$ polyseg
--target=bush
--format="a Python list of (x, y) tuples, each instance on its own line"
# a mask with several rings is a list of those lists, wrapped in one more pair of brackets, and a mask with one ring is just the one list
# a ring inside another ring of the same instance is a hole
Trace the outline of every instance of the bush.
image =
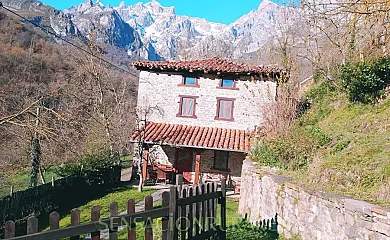
[(227, 232), (227, 240), (261, 240), (269, 240), (278, 239), (279, 235), (278, 235), (277, 231), (273, 231), (266, 228), (259, 227), (252, 224), (246, 219), (241, 219), (238, 224), (231, 226), (228, 227)]
[(332, 85), (327, 81), (322, 81), (318, 86), (311, 88), (304, 94), (303, 99), (306, 100), (310, 101), (312, 103), (321, 102), (324, 98), (324, 97), (328, 95), (336, 90), (334, 86)]
[(369, 103), (374, 103), (379, 99), (385, 97), (385, 89), (390, 83), (390, 59), (381, 59), (372, 63), (354, 63), (342, 66), (341, 78), (343, 82), (343, 88), (347, 91), (350, 101), (354, 102)]
[(120, 157), (118, 153), (112, 153), (109, 151), (104, 151), (94, 154), (88, 154), (78, 159), (74, 163), (70, 163), (59, 166), (55, 171), (58, 175), (62, 177), (71, 176), (80, 176), (85, 175), (86, 172), (94, 171), (95, 170), (106, 169), (110, 167), (120, 165)]
[(346, 140), (342, 141), (336, 144), (332, 150), (332, 153), (336, 153), (341, 151), (348, 147), (351, 141), (349, 140)]
[(317, 140), (310, 137), (310, 135), (306, 132), (301, 130), (300, 128), (294, 127), (287, 132), (279, 135), (274, 139), (266, 141), (259, 141), (254, 143), (250, 154), (252, 159), (264, 165), (268, 166), (294, 170), (299, 169), (307, 165), (308, 160), (313, 150), (318, 147)]
[(257, 161), (261, 163), (262, 165), (274, 167), (275, 166), (279, 166), (280, 163), (277, 155), (275, 151), (271, 148), (263, 141), (256, 141), (253, 145), (252, 150), (250, 154), (252, 159)]
[(315, 125), (313, 126), (307, 126), (306, 129), (307, 132), (312, 139), (317, 141), (317, 144), (322, 147), (330, 143), (332, 139), (317, 126)]

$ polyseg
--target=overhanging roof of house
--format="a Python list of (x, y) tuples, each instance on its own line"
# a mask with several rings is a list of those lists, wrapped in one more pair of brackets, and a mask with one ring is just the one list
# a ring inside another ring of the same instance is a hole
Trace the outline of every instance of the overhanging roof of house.
[(284, 72), (281, 68), (274, 66), (256, 66), (248, 64), (234, 62), (230, 60), (222, 58), (210, 58), (206, 59), (199, 60), (179, 61), (137, 61), (132, 64), (139, 70), (153, 71), (164, 72), (187, 72), (214, 73), (218, 74), (225, 73), (239, 75), (279, 75)]
[(186, 147), (207, 149), (222, 150), (238, 152), (245, 152), (249, 151), (249, 131), (235, 129), (231, 129), (211, 127), (192, 126), (177, 124), (157, 123), (149, 122), (146, 126), (146, 130), (143, 126), (140, 131), (136, 131), (130, 138), (130, 142), (139, 142), (141, 134), (144, 135), (144, 142), (150, 144), (170, 145), (177, 147)]

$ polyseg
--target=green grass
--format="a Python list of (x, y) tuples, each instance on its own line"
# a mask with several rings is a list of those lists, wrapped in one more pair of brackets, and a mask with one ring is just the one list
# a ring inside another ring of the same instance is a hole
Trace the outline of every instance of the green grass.
[[(239, 198), (227, 198), (226, 213), (227, 222), (227, 226), (232, 226), (238, 224), (242, 218), (238, 215)], [(276, 239), (273, 237), (265, 238), (260, 236), (264, 236), (264, 234), (258, 234), (250, 231), (254, 230), (249, 227), (249, 228), (240, 229), (240, 230), (233, 232), (227, 232), (227, 239), (231, 239), (238, 240), (243, 239), (247, 240), (258, 239), (267, 240)], [(291, 238), (288, 239), (292, 240), (300, 240), (301, 238), (297, 235), (296, 235)], [(280, 235), (279, 234), (278, 240), (287, 240), (286, 238)], [(260, 237), (261, 238), (256, 238), (256, 237)]]
[(226, 225), (229, 226), (237, 223), (239, 219), (238, 213), (239, 199), (240, 198), (227, 198), (226, 207)]
[[(238, 212), (239, 198), (227, 198), (226, 207), (226, 218), (227, 226), (235, 225), (239, 222), (240, 218), (238, 215)], [(161, 240), (162, 231), (161, 224), (161, 217), (160, 219), (156, 219), (153, 223), (152, 227), (153, 229), (153, 239), (156, 240)], [(137, 240), (142, 240), (144, 239), (144, 235), (145, 229), (143, 224), (138, 222), (137, 226), (136, 231)], [(126, 239), (127, 237), (127, 229), (124, 229), (118, 232), (118, 239)], [(161, 207), (161, 204), (158, 203), (153, 206), (156, 207)], [(220, 213), (220, 209), (218, 206), (217, 213), (218, 217)], [(296, 237), (298, 238), (291, 238), (291, 240), (299, 240), (300, 238)], [(278, 239), (282, 240), (286, 240), (286, 238), (281, 237)], [(219, 217), (217, 219), (217, 224), (219, 220)], [(264, 239), (262, 240), (266, 240), (268, 239)], [(250, 239), (245, 239), (248, 240)]]
[[(14, 186), (14, 192), (24, 190), (28, 188), (29, 187), (29, 183), (30, 171), (26, 170), (16, 174), (10, 174), (9, 176), (5, 175), (2, 179), (0, 177), (0, 197), (4, 196), (9, 194), (11, 186)], [(49, 170), (48, 170), (44, 172), (44, 178), (46, 182), (46, 183), (51, 182), (52, 177), (59, 178), (53, 171)], [(39, 176), (39, 178), (38, 183), (41, 184), (41, 180)]]
[[(237, 198), (227, 198), (226, 211), (227, 225), (231, 225), (237, 223), (239, 218), (237, 214), (238, 208), (238, 203), (239, 199)], [(161, 217), (153, 222), (153, 231), (154, 237), (152, 239), (157, 240), (161, 239), (162, 232), (161, 223)], [(143, 240), (144, 238), (144, 232), (145, 230), (142, 223), (138, 223), (137, 226), (136, 230), (137, 240)], [(118, 236), (119, 239), (126, 239), (127, 235), (127, 229), (122, 229), (124, 230), (119, 231)], [(156, 202), (158, 203), (154, 204), (154, 208), (162, 207), (161, 206), (161, 202)], [(220, 208), (218, 208), (217, 211), (217, 215), (218, 217), (220, 213)], [(219, 216), (216, 220), (219, 221)]]
[(131, 155), (125, 155), (127, 156), (122, 156), (120, 157), (121, 163), (122, 168), (127, 168), (131, 166), (133, 162), (133, 160), (132, 162), (133, 156)]
[[(300, 118), (296, 127), (291, 130), (293, 135), (295, 131), (300, 131), (304, 128), (314, 127), (322, 132), (319, 136), (323, 144), (317, 144), (310, 153), (306, 166), (298, 169), (282, 169), (279, 173), (289, 177), (296, 181), (313, 188), (344, 195), (382, 205), (390, 208), (390, 98), (378, 104), (370, 104), (350, 103), (344, 93), (336, 89), (332, 92), (316, 93), (311, 109)], [(321, 86), (315, 86), (312, 92), (316, 92), (315, 88), (321, 88)]]
[[(93, 206), (97, 205), (101, 207), (101, 218), (109, 218), (109, 204), (112, 202), (118, 202), (118, 208), (120, 213), (126, 210), (127, 203), (128, 199), (134, 199), (136, 203), (140, 201), (146, 196), (151, 194), (156, 190), (150, 189), (144, 189), (141, 193), (134, 187), (129, 186), (127, 187), (122, 187), (112, 190), (112, 192), (100, 198), (92, 200), (85, 204), (77, 208), (80, 210), (80, 222), (85, 223), (90, 221), (91, 209)], [(61, 217), (60, 224), (60, 228), (70, 226), (71, 222), (70, 213)]]

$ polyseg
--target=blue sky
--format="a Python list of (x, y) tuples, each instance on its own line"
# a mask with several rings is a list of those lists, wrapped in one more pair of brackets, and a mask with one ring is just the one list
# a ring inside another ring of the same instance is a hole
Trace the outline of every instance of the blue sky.
[[(233, 22), (243, 15), (254, 9), (257, 9), (262, 0), (158, 0), (162, 6), (174, 6), (178, 15), (184, 15), (204, 18), (210, 21), (228, 24)], [(62, 10), (81, 3), (86, 0), (41, 0), (41, 1), (58, 9)], [(118, 6), (121, 0), (99, 0), (104, 4), (109, 4), (112, 6)], [(131, 5), (140, 2), (149, 2), (149, 0), (139, 1), (141, 0), (125, 0), (126, 5)], [(273, 0), (273, 2), (280, 3), (286, 0)]]

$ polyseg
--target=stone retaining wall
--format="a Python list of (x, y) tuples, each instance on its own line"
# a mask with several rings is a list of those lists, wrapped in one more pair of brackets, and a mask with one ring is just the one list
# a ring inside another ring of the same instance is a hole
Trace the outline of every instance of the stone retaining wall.
[(369, 203), (331, 194), (308, 190), (298, 185), (283, 177), (277, 176), (265, 170), (258, 170), (251, 161), (248, 157), (243, 163), (242, 172), (241, 193), (239, 207), (239, 215), (243, 215), (247, 214), (252, 223), (260, 220), (273, 218), (277, 213), (278, 217), (278, 231), (286, 237), (289, 237), (295, 234), (299, 234), (303, 240), (310, 240), (317, 239), (321, 240), (354, 239), (380, 240), (385, 239), (390, 240), (390, 209), (383, 208)]

